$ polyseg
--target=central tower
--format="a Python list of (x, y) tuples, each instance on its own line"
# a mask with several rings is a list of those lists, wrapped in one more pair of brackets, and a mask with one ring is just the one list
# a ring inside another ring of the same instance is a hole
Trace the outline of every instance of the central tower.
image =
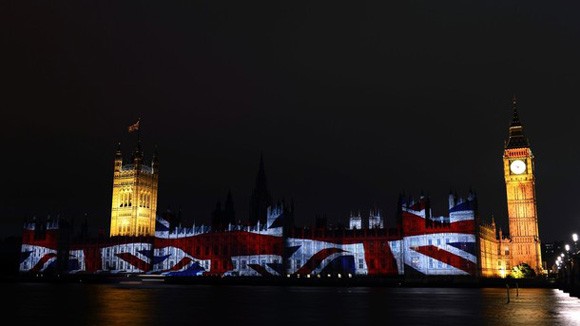
[(534, 166), (534, 158), (527, 138), (523, 132), (523, 127), (520, 122), (516, 106), (516, 97), (512, 101), (513, 115), (508, 137), (505, 143), (503, 156), (504, 174), (506, 188), (509, 228), (511, 242), (510, 246), (511, 266), (515, 266), (525, 262), (538, 273), (542, 270), (542, 266), (536, 202)]
[[(150, 164), (144, 164), (140, 141), (138, 133), (137, 140), (137, 145), (132, 154), (132, 159), (130, 163), (124, 165), (121, 149), (119, 144), (115, 155), (114, 166), (113, 189), (111, 218), (110, 229), (110, 236), (155, 236), (155, 230), (159, 165), (156, 151)], [(128, 128), (130, 132), (138, 131), (138, 123)]]
[(249, 221), (250, 225), (256, 225), (259, 221), (261, 225), (266, 225), (267, 221), (268, 212), (268, 207), (272, 205), (272, 197), (268, 190), (267, 186), (265, 170), (264, 165), (263, 154), (260, 157), (259, 169), (256, 178), (255, 188), (253, 190), (250, 198), (249, 213)]

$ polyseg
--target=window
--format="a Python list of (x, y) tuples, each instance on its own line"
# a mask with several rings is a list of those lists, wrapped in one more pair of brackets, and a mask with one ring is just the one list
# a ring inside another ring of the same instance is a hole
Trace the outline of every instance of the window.
[(419, 264), (419, 259), (416, 255), (415, 257), (412, 257), (412, 265), (417, 268), (418, 268)]
[(241, 263), (242, 269), (246, 269), (247, 268), (247, 264), (246, 260), (242, 260)]
[(364, 269), (364, 258), (363, 260), (362, 258), (358, 260), (359, 264), (357, 265), (359, 265), (359, 269)]

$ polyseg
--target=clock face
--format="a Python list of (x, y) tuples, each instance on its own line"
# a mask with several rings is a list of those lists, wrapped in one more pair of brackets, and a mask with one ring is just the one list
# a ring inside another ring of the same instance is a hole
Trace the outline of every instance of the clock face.
[(519, 174), (523, 173), (526, 169), (526, 165), (524, 161), (520, 160), (515, 160), (511, 162), (510, 166), (510, 170), (515, 174)]

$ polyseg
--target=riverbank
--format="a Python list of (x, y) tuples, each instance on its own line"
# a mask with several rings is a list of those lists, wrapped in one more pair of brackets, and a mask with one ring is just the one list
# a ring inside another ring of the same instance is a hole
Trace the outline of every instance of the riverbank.
[(362, 287), (484, 287), (537, 288), (559, 288), (558, 284), (552, 279), (541, 278), (533, 279), (476, 278), (469, 276), (424, 276), (411, 278), (402, 276), (383, 277), (373, 276), (355, 276), (349, 277), (329, 276), (303, 277), (305, 276), (277, 277), (209, 276), (198, 276), (192, 277), (176, 276), (172, 277), (154, 274), (119, 274), (98, 273), (94, 274), (75, 274), (59, 275), (25, 274), (3, 279), (7, 282), (42, 282), (65, 283), (147, 283), (216, 285), (225, 286), (229, 285), (284, 286), (333, 286)]

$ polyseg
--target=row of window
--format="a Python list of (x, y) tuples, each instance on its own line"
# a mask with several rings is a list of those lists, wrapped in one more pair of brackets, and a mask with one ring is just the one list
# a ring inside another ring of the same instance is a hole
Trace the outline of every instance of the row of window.
[(132, 232), (132, 228), (129, 226), (123, 226), (119, 228), (119, 235), (124, 236), (136, 236), (149, 235), (149, 227), (145, 226), (138, 226), (135, 234)]
[[(133, 202), (132, 201), (133, 199), (132, 192), (122, 192), (119, 196), (119, 207), (132, 207)], [(151, 194), (147, 193), (141, 193), (140, 195), (139, 193), (138, 203), (139, 207), (150, 208), (151, 206), (151, 198), (152, 198)]]

